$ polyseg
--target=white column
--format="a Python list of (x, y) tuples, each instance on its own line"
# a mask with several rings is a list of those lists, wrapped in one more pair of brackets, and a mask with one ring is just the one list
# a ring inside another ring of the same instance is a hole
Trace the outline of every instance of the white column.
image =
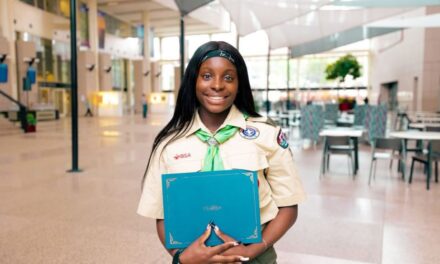
[(89, 9), (88, 15), (89, 29), (89, 38), (90, 50), (94, 55), (94, 61), (95, 67), (93, 72), (94, 74), (93, 79), (94, 87), (93, 91), (95, 91), (99, 90), (99, 82), (98, 69), (99, 69), (98, 65), (99, 61), (98, 54), (99, 50), (98, 31), (98, 13), (97, 0), (88, 0), (87, 5)]
[(146, 71), (150, 71), (150, 73), (146, 78), (147, 87), (144, 87), (143, 92), (147, 95), (148, 95), (152, 92), (151, 85), (151, 70), (150, 49), (150, 40), (149, 42), (150, 34), (150, 20), (149, 13), (147, 12), (143, 12), (142, 21), (143, 21), (144, 31), (144, 42), (143, 40), (144, 56), (145, 64), (147, 65), (147, 69), (143, 69)]

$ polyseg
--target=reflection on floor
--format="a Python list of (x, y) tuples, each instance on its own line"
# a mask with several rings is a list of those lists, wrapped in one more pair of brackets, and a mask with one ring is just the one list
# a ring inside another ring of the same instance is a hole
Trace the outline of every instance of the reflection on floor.
[[(140, 182), (154, 136), (167, 117), (153, 114), (148, 120), (142, 120), (139, 116), (119, 118), (80, 118), (79, 148), (81, 173), (66, 173), (71, 168), (70, 143), (70, 119), (38, 123), (38, 133), (24, 134), (18, 131), (0, 135), (0, 263), (170, 263), (170, 258), (156, 238), (154, 221), (140, 217), (135, 213), (140, 193)], [(379, 161), (376, 180), (370, 188), (367, 183), (368, 171), (370, 163), (370, 151), (368, 146), (361, 147), (359, 176), (354, 180), (348, 175), (346, 157), (332, 157), (329, 174), (319, 181), (318, 172), (321, 155), (321, 146), (305, 150), (295, 147), (294, 152), (299, 170), (308, 194), (308, 200), (300, 206), (300, 216), (293, 229), (288, 232), (276, 246), (281, 263), (440, 263), (438, 248), (440, 241), (440, 206), (437, 199), (440, 194), (440, 184), (432, 184), (431, 191), (426, 191), (422, 167), (417, 167), (414, 181), (410, 186), (401, 180), (394, 169), (390, 172), (387, 161)]]

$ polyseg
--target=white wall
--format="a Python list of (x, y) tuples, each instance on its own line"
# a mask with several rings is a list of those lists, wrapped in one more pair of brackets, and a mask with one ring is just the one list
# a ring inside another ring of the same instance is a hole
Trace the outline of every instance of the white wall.
[[(429, 28), (431, 29), (426, 29), (424, 43), (425, 41), (425, 48), (423, 70), (423, 76), (424, 84), (422, 97), (423, 99), (423, 104), (422, 109), (428, 111), (440, 111), (440, 28)], [(426, 9), (428, 14), (440, 13), (440, 7), (430, 7)]]
[[(377, 97), (380, 92), (381, 84), (397, 81), (399, 94), (409, 96), (405, 98), (398, 98), (400, 106), (406, 107), (410, 110), (415, 111), (428, 111), (432, 112), (440, 110), (440, 29), (436, 28), (413, 28), (382, 36), (372, 39), (371, 44), (372, 57), (371, 58), (371, 79), (372, 89), (371, 96), (373, 104), (377, 102)], [(415, 10), (410, 14), (416, 16), (421, 16), (427, 14), (440, 13), (440, 7), (429, 7)]]
[[(414, 78), (417, 77), (418, 81), (419, 93), (423, 84), (424, 37), (425, 29), (408, 29), (402, 31), (389, 34), (378, 37), (371, 40), (371, 82), (372, 88), (370, 96), (373, 104), (377, 103), (377, 99), (380, 92), (381, 84), (398, 81), (398, 91), (413, 93), (412, 100), (419, 99), (418, 103), (413, 105), (412, 103), (407, 104), (410, 110), (416, 105), (421, 106), (421, 97), (414, 94)], [(425, 8), (414, 11), (414, 15), (423, 15), (425, 12)]]

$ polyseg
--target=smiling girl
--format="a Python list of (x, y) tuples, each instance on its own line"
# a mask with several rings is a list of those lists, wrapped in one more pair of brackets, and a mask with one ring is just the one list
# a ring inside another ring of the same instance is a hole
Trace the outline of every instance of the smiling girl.
[(273, 246), (288, 230), (295, 223), (298, 212), (298, 203), (304, 200), (305, 195), (294, 165), (294, 161), (285, 136), (277, 126), (269, 119), (262, 117), (256, 112), (246, 66), (242, 57), (236, 49), (227, 43), (211, 41), (199, 47), (190, 61), (184, 75), (177, 98), (176, 107), (172, 118), (155, 139), (143, 181), (143, 190), (138, 209), (139, 214), (156, 220), (156, 227), (160, 241), (164, 244), (164, 230), (161, 175), (165, 173), (178, 173), (232, 169), (244, 169), (258, 172), (260, 212), (262, 227), (262, 243), (247, 245), (239, 244), (232, 238), (221, 232), (221, 226), (214, 228), (216, 234), (222, 238), (225, 243), (214, 247), (207, 247), (204, 242), (208, 239), (212, 229), (208, 227), (204, 233), (186, 249), (169, 250), (174, 263), (190, 264), (195, 263), (239, 263), (243, 262), (271, 264), (276, 263), (276, 254)]

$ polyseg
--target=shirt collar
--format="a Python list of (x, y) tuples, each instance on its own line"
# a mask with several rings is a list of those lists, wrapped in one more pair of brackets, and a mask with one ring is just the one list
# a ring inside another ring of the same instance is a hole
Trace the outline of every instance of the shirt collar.
[[(242, 129), (246, 129), (246, 121), (244, 116), (243, 115), (235, 105), (232, 105), (228, 114), (228, 115), (223, 123), (219, 128), (220, 129), (228, 125), (234, 126)], [(209, 131), (206, 127), (201, 120), (199, 114), (197, 109), (195, 115), (192, 125), (186, 134), (186, 136), (190, 136), (191, 135), (201, 128), (203, 130), (207, 132), (209, 132)]]

